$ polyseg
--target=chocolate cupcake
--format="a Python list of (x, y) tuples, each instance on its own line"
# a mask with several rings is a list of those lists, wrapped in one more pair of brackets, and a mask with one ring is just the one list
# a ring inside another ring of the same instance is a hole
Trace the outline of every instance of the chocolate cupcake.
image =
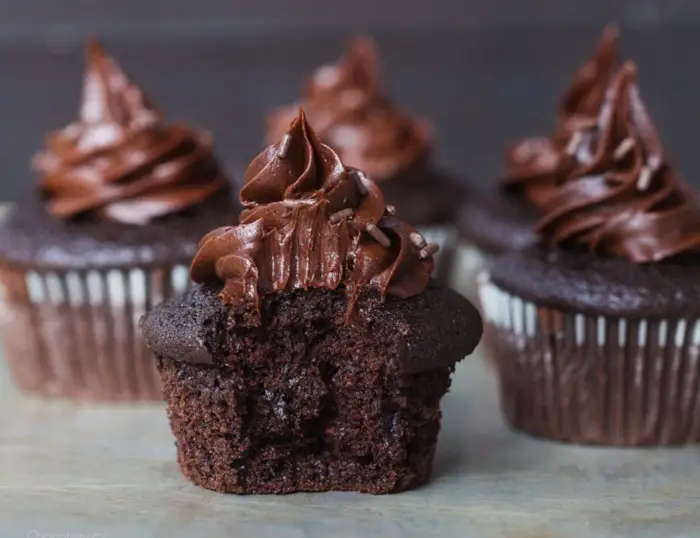
[(487, 327), (494, 333), (504, 415), (514, 428), (545, 438), (576, 443), (616, 445), (666, 445), (699, 442), (700, 438), (700, 286), (697, 276), (700, 266), (700, 207), (696, 198), (668, 161), (635, 84), (635, 65), (627, 63), (615, 78), (595, 126), (584, 131), (571, 155), (572, 169), (565, 182), (553, 190), (543, 208), (543, 215), (537, 226), (545, 241), (498, 258), (480, 289)]
[(385, 493), (413, 488), (429, 480), (440, 424), (440, 400), (448, 389), (455, 363), (474, 350), (481, 333), (481, 317), (465, 299), (430, 280), (435, 247), (386, 207), (380, 188), (362, 172), (344, 166), (336, 153), (318, 140), (301, 113), (279, 143), (268, 147), (250, 163), (240, 198), (245, 208), (239, 225), (216, 229), (203, 238), (191, 267), (191, 278), (200, 284), (183, 297), (162, 304), (144, 318), (143, 329), (147, 344), (157, 355), (181, 470), (192, 483), (221, 492), (254, 493), (342, 490)]
[(506, 154), (507, 174), (499, 184), (491, 186), (480, 196), (472, 196), (464, 204), (458, 215), (460, 238), (452, 281), (455, 288), (469, 295), (476, 293), (475, 276), (497, 255), (529, 245), (537, 240), (532, 230), (544, 205), (556, 186), (567, 176), (569, 161), (568, 157), (585, 130), (594, 124), (617, 63), (617, 28), (611, 25), (605, 28), (595, 54), (576, 73), (568, 89), (560, 100), (555, 131), (551, 138), (541, 137), (528, 138), (509, 147)]
[[(325, 65), (316, 70), (307, 85), (301, 101), (308, 115), (309, 121), (322, 140), (335, 149), (345, 164), (362, 170), (381, 186), (388, 203), (396, 206), (407, 221), (417, 226), (426, 239), (439, 245), (442, 249), (436, 258), (438, 277), (442, 277), (451, 265), (456, 237), (454, 218), (465, 194), (459, 182), (436, 170), (432, 163), (433, 141), (433, 128), (426, 120), (408, 116), (391, 101), (381, 83), (379, 62), (374, 43), (368, 37), (354, 39), (343, 58), (336, 65)], [(275, 143), (289, 128), (290, 122), (296, 117), (299, 103), (272, 112), (268, 120), (268, 143)]]
[(8, 362), (19, 387), (41, 395), (93, 400), (159, 399), (159, 376), (136, 328), (139, 317), (155, 303), (187, 290), (189, 283), (187, 267), (202, 233), (231, 220), (239, 207), (212, 152), (209, 136), (179, 124), (168, 123), (96, 42), (89, 44), (79, 120), (48, 136), (45, 149), (35, 157), (35, 166), (41, 177), (40, 186), (31, 196), (18, 203), (0, 229), (0, 282), (2, 286), (3, 320), (1, 324)]

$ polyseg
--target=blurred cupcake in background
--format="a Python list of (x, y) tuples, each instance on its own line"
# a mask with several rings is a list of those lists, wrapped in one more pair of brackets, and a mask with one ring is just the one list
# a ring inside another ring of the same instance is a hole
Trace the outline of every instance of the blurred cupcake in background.
[(560, 100), (555, 130), (553, 136), (527, 138), (509, 147), (506, 153), (507, 174), (503, 180), (487, 187), (481, 196), (469, 197), (459, 213), (458, 222), (460, 245), (457, 251), (453, 281), (454, 287), (474, 298), (476, 292), (475, 277), (495, 255), (529, 245), (536, 239), (533, 229), (543, 206), (555, 188), (569, 172), (569, 156), (585, 130), (594, 125), (608, 86), (618, 63), (617, 52), (618, 32), (616, 26), (610, 25), (604, 29), (595, 54), (576, 72), (568, 89)]
[(415, 225), (428, 242), (439, 245), (440, 251), (436, 256), (436, 274), (443, 277), (450, 268), (456, 239), (454, 220), (456, 213), (464, 198), (464, 187), (457, 181), (436, 170), (431, 159), (434, 143), (433, 127), (425, 119), (409, 116), (392, 102), (381, 81), (379, 60), (373, 41), (365, 36), (353, 40), (344, 56), (335, 64), (322, 66), (315, 71), (308, 82), (300, 102), (272, 111), (268, 119), (267, 139), (269, 143), (275, 143), (283, 136), (298, 113), (299, 105), (303, 105), (310, 123), (323, 141), (333, 147), (346, 165), (362, 170), (373, 180), (380, 183), (391, 212), (396, 206), (400, 216)]
[(553, 188), (542, 207), (542, 216), (537, 226), (544, 242), (506, 254), (494, 262), (480, 289), (486, 323), (493, 336), (504, 415), (513, 427), (533, 435), (566, 442), (613, 445), (667, 445), (700, 442), (700, 268), (700, 206), (696, 197), (669, 162), (636, 87), (636, 67), (628, 62), (614, 79), (595, 126), (587, 128), (571, 148), (571, 170), (562, 184)]
[(48, 135), (45, 148), (35, 157), (34, 166), (40, 176), (39, 189), (17, 204), (0, 229), (0, 279), (3, 295), (2, 331), (8, 363), (20, 388), (42, 395), (91, 400), (159, 399), (159, 378), (137, 330), (137, 319), (154, 304), (189, 288), (188, 267), (202, 233), (232, 220), (239, 210), (228, 181), (214, 156), (208, 134), (166, 120), (95, 40), (88, 44), (82, 100), (78, 121)]

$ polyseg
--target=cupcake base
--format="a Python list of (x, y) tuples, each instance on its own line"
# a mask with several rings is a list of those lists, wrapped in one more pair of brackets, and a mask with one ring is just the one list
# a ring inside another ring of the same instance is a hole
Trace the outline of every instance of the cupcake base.
[(197, 485), (220, 492), (241, 493), (289, 493), (297, 491), (348, 490), (379, 494), (405, 490), (426, 482), (430, 475), (441, 420), (440, 401), (448, 389), (454, 364), (474, 349), (481, 333), (481, 317), (467, 301), (451, 290), (430, 284), (422, 294), (403, 300), (388, 298), (383, 302), (372, 293), (361, 294), (351, 320), (346, 319), (348, 299), (344, 292), (317, 288), (267, 295), (262, 302), (259, 321), (249, 317), (255, 310), (245, 303), (229, 308), (218, 299), (219, 287), (196, 286), (183, 297), (162, 304), (145, 316), (142, 326), (147, 345), (156, 353), (171, 425), (176, 441), (179, 464), (185, 476)]
[(3, 294), (1, 328), (9, 367), (20, 389), (43, 396), (95, 401), (140, 400), (160, 399), (160, 381), (152, 357), (145, 347), (138, 326), (138, 320), (153, 304), (186, 291), (190, 285), (186, 265), (177, 265), (167, 268), (150, 269), (146, 267), (127, 270), (54, 271), (38, 272), (9, 267), (0, 267), (0, 280)]
[(571, 443), (628, 446), (680, 445), (700, 442), (700, 319), (651, 320), (573, 313), (540, 306), (511, 295), (485, 279), (480, 290), (489, 342), (493, 347), (499, 373), (503, 414), (514, 428), (539, 437)]
[[(171, 426), (176, 439), (178, 464), (183, 474), (196, 485), (223, 493), (257, 494), (331, 491), (356, 491), (375, 494), (395, 492), (416, 487), (428, 481), (431, 474), (440, 423), (439, 399), (448, 389), (451, 367), (385, 380), (382, 386), (354, 391), (344, 391), (331, 381), (332, 372), (319, 370), (318, 375), (299, 371), (300, 365), (290, 365), (289, 373), (303, 385), (297, 397), (286, 401), (282, 395), (290, 390), (279, 384), (279, 372), (271, 372), (259, 382), (266, 387), (271, 401), (258, 401), (241, 373), (231, 370), (177, 362), (162, 358), (158, 362), (163, 381)], [(381, 409), (379, 417), (364, 417), (362, 409)], [(338, 414), (346, 415), (339, 421)]]
[(186, 291), (190, 285), (188, 267), (200, 238), (211, 229), (234, 222), (237, 204), (226, 191), (192, 208), (158, 219), (142, 227), (113, 221), (85, 218), (58, 220), (49, 215), (41, 199), (29, 198), (18, 203), (0, 227), (0, 328), (11, 373), (20, 388), (44, 396), (86, 400), (160, 400), (160, 384), (153, 357), (145, 349), (138, 326), (139, 318), (155, 304)]

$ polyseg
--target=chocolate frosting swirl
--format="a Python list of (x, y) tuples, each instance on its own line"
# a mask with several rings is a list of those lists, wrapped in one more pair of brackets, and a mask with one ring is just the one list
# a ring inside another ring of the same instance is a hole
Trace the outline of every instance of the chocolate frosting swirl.
[(302, 110), (280, 142), (268, 147), (252, 161), (248, 168), (240, 199), (245, 208), (239, 225), (214, 230), (202, 239), (191, 267), (191, 276), (194, 282), (224, 282), (220, 297), (225, 304), (255, 304), (259, 320), (261, 296), (277, 292), (322, 287), (334, 290), (343, 288), (350, 298), (348, 310), (349, 315), (362, 289), (374, 290), (383, 298), (387, 295), (405, 298), (422, 293), (428, 283), (433, 266), (434, 245), (426, 243), (414, 229), (393, 214), (393, 209), (386, 206), (380, 189), (360, 171), (344, 167), (336, 153), (318, 140)]
[(618, 31), (616, 25), (609, 25), (604, 29), (594, 56), (581, 66), (574, 76), (568, 89), (560, 101), (556, 131), (552, 138), (538, 137), (525, 139), (515, 144), (508, 149), (506, 154), (507, 174), (503, 181), (504, 188), (510, 192), (518, 192), (537, 207), (542, 207), (557, 184), (561, 182), (569, 170), (566, 161), (567, 147), (573, 134), (582, 128), (593, 124), (603, 103), (608, 86), (613, 76), (617, 63), (617, 51)]
[(97, 42), (91, 41), (87, 48), (87, 61), (79, 121), (48, 136), (46, 149), (35, 157), (34, 165), (42, 175), (41, 184), (49, 213), (57, 218), (68, 219), (82, 215), (134, 224), (144, 224), (155, 218), (184, 210), (227, 188), (228, 184), (213, 154), (209, 138), (206, 134), (193, 131), (182, 125), (166, 123), (141, 90), (130, 82), (117, 63), (105, 53)]
[(585, 247), (601, 255), (624, 257), (635, 263), (655, 262), (681, 254), (696, 251), (700, 245), (700, 207), (690, 188), (682, 182), (667, 160), (654, 126), (641, 99), (636, 82), (636, 66), (629, 61), (621, 69), (611, 84), (595, 126), (578, 132), (572, 145), (574, 168), (563, 184), (557, 188), (544, 207), (544, 216), (536, 226), (546, 239), (567, 248)]
[[(432, 148), (432, 128), (425, 120), (407, 117), (389, 100), (380, 83), (379, 63), (375, 47), (371, 39), (362, 37), (355, 40), (343, 58), (335, 65), (325, 65), (316, 70), (308, 84), (302, 101), (310, 122), (322, 140), (335, 149), (345, 164), (362, 170), (378, 181), (386, 179), (407, 168), (423, 165), (428, 158)], [(286, 132), (297, 113), (298, 104), (273, 111), (268, 121), (268, 141), (273, 144)]]

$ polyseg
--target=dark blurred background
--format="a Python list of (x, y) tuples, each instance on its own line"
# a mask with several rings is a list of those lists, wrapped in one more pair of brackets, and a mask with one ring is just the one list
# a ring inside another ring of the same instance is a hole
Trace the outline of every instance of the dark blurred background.
[(130, 75), (170, 117), (206, 127), (214, 132), (219, 155), (238, 173), (260, 148), (266, 109), (296, 99), (301, 83), (318, 64), (336, 59), (350, 35), (364, 31), (377, 38), (387, 81), (397, 102), (434, 120), (439, 133), (438, 160), (476, 182), (489, 182), (502, 171), (501, 155), (505, 144), (517, 136), (550, 132), (557, 100), (572, 73), (593, 50), (602, 27), (611, 20), (620, 23), (622, 52), (639, 63), (641, 89), (668, 149), (688, 179), (700, 187), (700, 164), (696, 157), (700, 125), (697, 108), (700, 79), (696, 51), (700, 49), (700, 0), (391, 0), (126, 0), (107, 2), (80, 0), (0, 0), (0, 161), (2, 165), (0, 200), (12, 200), (36, 184), (27, 167), (32, 154), (40, 147), (45, 131), (64, 125), (76, 116), (81, 82), (84, 37), (98, 35)]

